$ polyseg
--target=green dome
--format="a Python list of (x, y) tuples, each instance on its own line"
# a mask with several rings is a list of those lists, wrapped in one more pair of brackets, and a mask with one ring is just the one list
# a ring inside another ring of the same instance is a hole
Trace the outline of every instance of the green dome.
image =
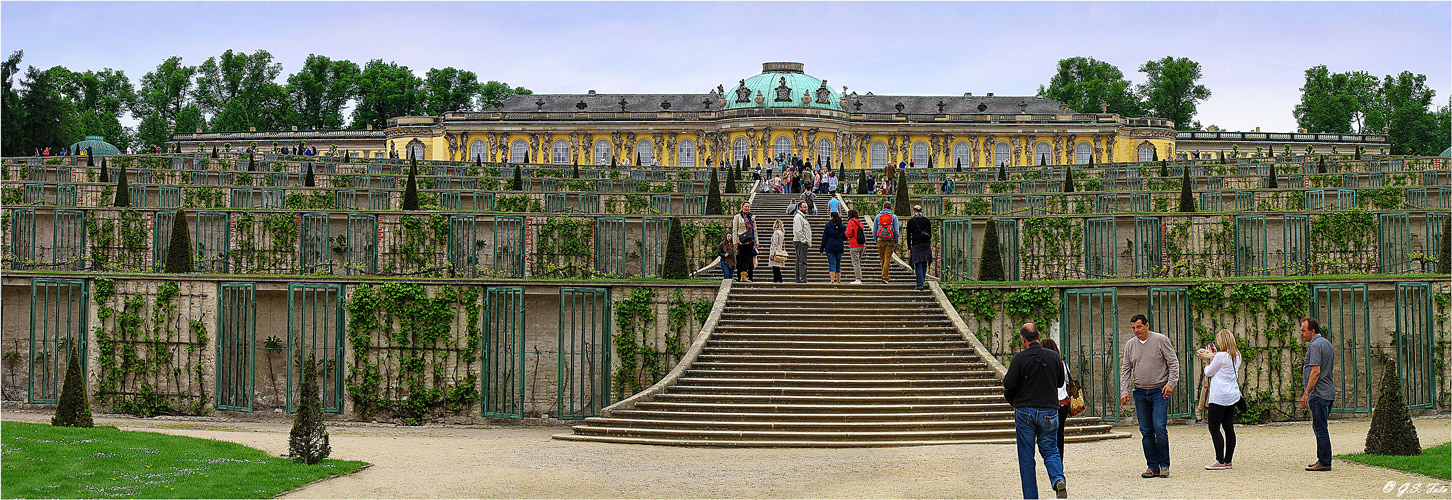
[[(804, 107), (840, 110), (840, 94), (826, 85), (826, 81), (804, 73), (802, 64), (790, 62), (763, 62), (763, 72), (742, 80), (722, 97), (727, 101), (723, 109), (734, 109), (758, 107)], [(804, 94), (807, 98), (807, 102), (803, 103)], [(759, 95), (762, 103), (756, 102)]]
[(86, 136), (84, 140), (78, 142), (71, 145), (72, 150), (78, 150), (81, 155), (86, 154), (87, 148), (91, 148), (92, 154), (96, 156), (117, 155), (122, 153), (117, 147), (109, 143), (105, 142), (103, 136)]
[(1442, 151), (1438, 156), (1447, 157), (1452, 157), (1452, 147), (1449, 147), (1449, 148)]

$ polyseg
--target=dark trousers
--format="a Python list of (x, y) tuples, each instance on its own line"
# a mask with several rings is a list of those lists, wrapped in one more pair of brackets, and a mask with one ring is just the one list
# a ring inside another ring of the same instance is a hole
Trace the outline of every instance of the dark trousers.
[(807, 258), (808, 244), (801, 242), (793, 242), (795, 253), (795, 280), (799, 283), (807, 283)]
[(1311, 397), (1308, 402), (1311, 411), (1313, 432), (1316, 438), (1317, 458), (1320, 465), (1330, 467), (1332, 455), (1328, 427), (1328, 419), (1333, 401), (1321, 399), (1316, 397)]
[(779, 266), (771, 266), (773, 274), (773, 283), (782, 283), (783, 281), (782, 268)]
[[(1215, 450), (1217, 462), (1231, 465), (1236, 444), (1236, 439), (1233, 426), (1236, 415), (1235, 406), (1226, 406), (1210, 403), (1207, 407), (1208, 424)], [(1222, 428), (1224, 434), (1222, 438)]]
[(1064, 450), (1065, 426), (1070, 413), (1070, 408), (1066, 405), (1062, 405), (1059, 407), (1058, 418), (1057, 444), (1062, 459)]

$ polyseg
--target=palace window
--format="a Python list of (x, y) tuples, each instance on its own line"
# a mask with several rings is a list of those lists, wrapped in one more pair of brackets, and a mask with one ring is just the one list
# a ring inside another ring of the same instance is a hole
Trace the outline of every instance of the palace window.
[(1092, 148), (1090, 144), (1086, 142), (1081, 142), (1076, 145), (1075, 160), (1076, 164), (1084, 165), (1089, 164), (1092, 153)]
[(870, 162), (869, 167), (875, 169), (885, 168), (887, 164), (887, 146), (885, 142), (881, 141), (876, 141), (871, 145), (870, 154)]
[(408, 146), (408, 153), (413, 159), (423, 160), (427, 159), (425, 156), (425, 147), (421, 144), (416, 144)]
[(953, 150), (954, 165), (955, 167), (960, 164), (972, 166), (969, 145), (965, 142), (959, 141), (954, 143)]
[(743, 137), (738, 137), (733, 143), (732, 154), (733, 152), (733, 161), (738, 163), (743, 161), (747, 158), (748, 152), (748, 140)]
[(482, 140), (473, 140), (470, 145), (469, 160), (476, 160), (482, 162), (488, 158), (488, 150), (486, 141)]
[(557, 140), (553, 143), (552, 152), (552, 163), (556, 165), (566, 165), (570, 163), (570, 148), (568, 142), (565, 140)]
[(1138, 150), (1138, 161), (1143, 162), (1152, 161), (1155, 153), (1155, 148), (1152, 146), (1147, 144), (1141, 146)]
[(922, 141), (918, 141), (913, 143), (911, 151), (911, 160), (916, 167), (925, 167), (928, 165), (929, 151), (929, 147), (927, 143)]
[(820, 164), (825, 162), (827, 158), (831, 157), (833, 153), (832, 152), (833, 145), (832, 140), (823, 138), (817, 141), (816, 161)]
[(1035, 156), (1036, 164), (1053, 164), (1054, 162), (1051, 157), (1052, 155), (1052, 149), (1048, 142), (1039, 142), (1035, 147)]
[(528, 144), (523, 140), (515, 140), (511, 145), (510, 163), (526, 163), (528, 160)]
[(594, 164), (600, 166), (609, 165), (612, 157), (612, 147), (609, 141), (603, 139), (595, 141), (594, 148)]
[(681, 167), (695, 167), (695, 162), (696, 150), (695, 143), (690, 139), (679, 141), (677, 149), (677, 164)]
[(778, 154), (788, 158), (792, 154), (793, 142), (789, 137), (782, 135), (784, 136), (778, 136), (773, 145), (773, 160)]
[(636, 150), (639, 161), (639, 166), (650, 166), (654, 165), (653, 148), (653, 142), (649, 139), (638, 141)]
[(995, 147), (992, 164), (996, 166), (1001, 165), (1012, 165), (1011, 153), (1009, 144), (1005, 142), (998, 142)]

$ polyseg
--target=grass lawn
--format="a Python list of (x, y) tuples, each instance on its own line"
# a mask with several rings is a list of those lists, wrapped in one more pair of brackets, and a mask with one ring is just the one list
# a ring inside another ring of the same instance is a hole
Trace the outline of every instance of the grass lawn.
[(229, 442), (144, 432), (121, 431), (113, 427), (99, 427), (90, 429), (64, 428), (32, 423), (0, 422), (0, 472), (4, 478), (0, 497), (11, 498), (270, 498), (318, 479), (357, 472), (366, 463), (357, 461), (326, 460), (311, 467), (271, 455), (260, 450)]
[(1357, 454), (1336, 455), (1337, 457), (1349, 461), (1378, 466), (1452, 480), (1452, 443), (1444, 443), (1423, 450), (1423, 454), (1416, 456), (1404, 456)]

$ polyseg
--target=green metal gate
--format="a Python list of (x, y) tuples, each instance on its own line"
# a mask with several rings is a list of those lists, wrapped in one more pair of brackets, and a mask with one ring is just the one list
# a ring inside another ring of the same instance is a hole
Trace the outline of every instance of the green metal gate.
[(942, 281), (974, 281), (972, 262), (973, 254), (973, 240), (972, 219), (961, 218), (959, 219), (946, 219), (940, 222), (939, 252), (941, 269), (939, 276)]
[(561, 288), (559, 303), (559, 344), (557, 399), (560, 419), (579, 419), (598, 415), (601, 409), (610, 404), (611, 354), (611, 309), (610, 290), (606, 288)]
[(156, 211), (153, 217), (153, 272), (162, 272), (165, 267), (166, 256), (169, 249), (172, 229), (175, 218), (176, 211)]
[(1283, 250), (1282, 254), (1284, 275), (1289, 276), (1303, 275), (1309, 273), (1310, 257), (1308, 238), (1310, 222), (1308, 215), (1285, 215), (1282, 222), (1283, 230)]
[(301, 216), (299, 239), (300, 255), (300, 264), (302, 272), (306, 274), (316, 273), (326, 265), (330, 263), (329, 250), (331, 240), (329, 215), (325, 213), (308, 213)]
[(996, 219), (998, 233), (1000, 244), (1000, 254), (1002, 258), (1006, 280), (1011, 281), (1020, 281), (1020, 237), (1018, 219)]
[(1180, 380), (1175, 382), (1178, 389), (1170, 399), (1169, 417), (1174, 418), (1190, 418), (1194, 417), (1196, 382), (1199, 378), (1199, 372), (1192, 361), (1197, 359), (1193, 354), (1197, 345), (1194, 326), (1186, 287), (1149, 287), (1148, 292), (1150, 305), (1148, 315), (1151, 329), (1167, 336), (1170, 340), (1180, 364)]
[(1396, 284), (1396, 330), (1393, 343), (1397, 351), (1397, 363), (1408, 408), (1436, 408), (1437, 374), (1434, 361), (1438, 356), (1433, 325), (1432, 300), (1432, 287), (1430, 283), (1401, 282)]
[(481, 413), (485, 417), (523, 418), (525, 373), (524, 360), (525, 338), (525, 310), (522, 287), (492, 287), (487, 289), (484, 296), (485, 324), (483, 339), (484, 365), (481, 375)]
[(26, 269), (31, 267), (36, 263), (35, 246), (35, 209), (11, 209), (10, 236), (10, 253), (13, 261), (11, 266), (15, 269)]
[(1060, 308), (1061, 349), (1071, 371), (1079, 381), (1089, 416), (1097, 416), (1107, 421), (1119, 421), (1119, 358), (1117, 288), (1090, 288), (1086, 289), (1066, 289), (1062, 292)]
[(1269, 268), (1269, 263), (1266, 233), (1266, 223), (1264, 215), (1237, 215), (1234, 219), (1233, 241), (1235, 256), (1235, 271), (1237, 276), (1264, 275)]
[(255, 283), (220, 283), (216, 341), (216, 395), (215, 406), (217, 410), (252, 411), (254, 398), (256, 317)]
[[(577, 208), (577, 212), (582, 213), (591, 214), (600, 213), (600, 198), (598, 194), (592, 193), (583, 193), (578, 195)], [(693, 196), (699, 200), (699, 205), (696, 209), (695, 213), (690, 213), (691, 197), (687, 197), (687, 215), (704, 215), (704, 196)]]
[(1117, 273), (1117, 255), (1115, 251), (1116, 240), (1115, 225), (1115, 218), (1111, 217), (1085, 219), (1085, 239), (1084, 262), (1086, 278), (1093, 279), (1101, 279), (1115, 277)]
[[(1435, 256), (1440, 255), (1439, 249), (1443, 248), (1447, 236), (1445, 226), (1449, 214), (1444, 212), (1427, 212), (1425, 216), (1425, 249), (1427, 254)], [(1423, 262), (1423, 272), (1435, 272), (1437, 265), (1436, 261), (1428, 259)]]
[(353, 275), (363, 274), (368, 275), (377, 274), (377, 217), (373, 214), (348, 214), (346, 240), (344, 274)]
[(1371, 409), (1370, 376), (1370, 340), (1368, 292), (1366, 284), (1327, 284), (1312, 286), (1311, 316), (1319, 319), (1323, 334), (1331, 343), (1335, 351), (1335, 358), (1332, 377), (1337, 393), (1332, 411), (1351, 413), (1368, 413)]
[(1135, 277), (1154, 277), (1163, 275), (1163, 224), (1160, 217), (1135, 217), (1134, 236), (1134, 253)]
[(200, 272), (221, 273), (225, 274), (229, 272), (230, 236), (230, 218), (228, 212), (198, 212), (195, 235), (195, 251), (196, 261), (194, 269)]
[(651, 214), (666, 215), (672, 214), (672, 202), (671, 195), (667, 194), (661, 194), (659, 195), (651, 195), (649, 199), (649, 209)]
[(85, 280), (36, 278), (32, 281), (30, 318), (28, 402), (35, 404), (58, 404), (63, 385), (70, 349), (75, 348), (81, 365), (82, 380), (87, 380), (88, 296), (88, 289)]
[(495, 216), (493, 231), (494, 235), (493, 272), (493, 277), (523, 278), (525, 269), (525, 218), (521, 216)]
[(77, 210), (55, 210), (52, 231), (52, 261), (53, 269), (62, 270), (81, 270), (85, 269), (87, 231), (85, 221), (85, 212)]
[(1410, 226), (1407, 213), (1389, 213), (1378, 215), (1378, 258), (1380, 273), (1385, 274), (1403, 274), (1411, 272), (1412, 266), (1410, 255)]
[(640, 241), (641, 267), (641, 277), (655, 277), (660, 276), (662, 267), (664, 263), (670, 230), (670, 219), (661, 217), (644, 217), (642, 223), (642, 237)]
[(318, 364), (318, 384), (324, 412), (342, 413), (344, 400), (344, 345), (343, 284), (290, 283), (288, 287), (287, 382), (287, 411), (291, 413), (297, 408), (303, 366), (310, 355), (315, 357)]
[(452, 271), (452, 276), (459, 277), (473, 277), (478, 275), (477, 228), (476, 216), (470, 215), (455, 215), (448, 218), (449, 233), (447, 243), (447, 251), (448, 261)]
[(604, 217), (596, 219), (594, 231), (594, 267), (597, 274), (604, 277), (624, 277), (625, 247), (626, 243), (625, 232), (625, 219), (621, 217)]
[(567, 193), (546, 193), (544, 199), (544, 211), (547, 213), (561, 213), (567, 211)]

